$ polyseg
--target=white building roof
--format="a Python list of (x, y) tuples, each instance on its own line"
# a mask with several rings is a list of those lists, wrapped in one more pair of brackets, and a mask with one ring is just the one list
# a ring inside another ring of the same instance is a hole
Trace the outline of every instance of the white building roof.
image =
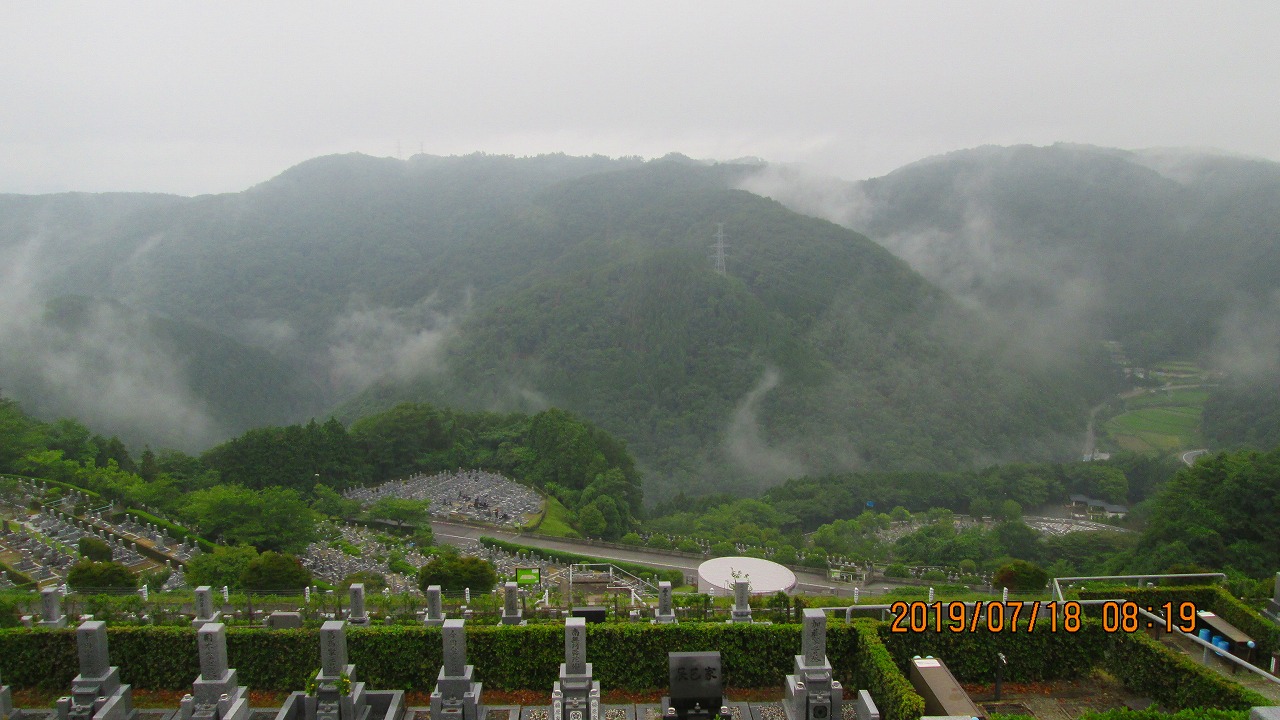
[(720, 595), (732, 594), (734, 582), (739, 579), (749, 581), (751, 593), (755, 595), (773, 594), (779, 591), (790, 592), (794, 590), (797, 580), (795, 574), (783, 565), (770, 561), (753, 557), (732, 556), (711, 559), (701, 564), (698, 570), (698, 592)]

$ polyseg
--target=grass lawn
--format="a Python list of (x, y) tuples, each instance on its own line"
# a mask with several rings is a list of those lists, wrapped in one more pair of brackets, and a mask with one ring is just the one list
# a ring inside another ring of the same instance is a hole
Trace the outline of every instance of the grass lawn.
[(554, 497), (548, 497), (546, 501), (546, 514), (536, 533), (557, 537), (580, 537), (579, 533), (570, 526), (571, 514), (567, 508)]

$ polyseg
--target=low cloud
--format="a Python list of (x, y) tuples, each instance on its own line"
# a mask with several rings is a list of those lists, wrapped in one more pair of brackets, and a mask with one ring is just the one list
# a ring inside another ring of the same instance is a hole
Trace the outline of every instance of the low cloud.
[(188, 450), (200, 449), (220, 437), (220, 431), (201, 401), (190, 392), (184, 365), (154, 334), (145, 315), (118, 304), (87, 298), (51, 300), (41, 294), (39, 278), (44, 277), (41, 236), (37, 236), (0, 252), (0, 342), (6, 350), (0, 357), (0, 374), (6, 391), (42, 418), (73, 417), (98, 432), (117, 434), (129, 440)]
[(1275, 377), (1280, 371), (1280, 290), (1276, 290), (1265, 299), (1242, 302), (1232, 309), (1222, 321), (1219, 333), (1213, 345), (1213, 364), (1215, 368), (1246, 381)]
[(804, 466), (781, 449), (770, 446), (763, 436), (759, 421), (759, 407), (765, 396), (780, 384), (780, 373), (771, 367), (766, 369), (758, 383), (741, 400), (734, 411), (724, 443), (725, 452), (742, 473), (757, 481), (774, 482), (807, 474)]
[(762, 196), (771, 198), (800, 213), (824, 219), (855, 230), (863, 225), (872, 206), (859, 185), (812, 171), (802, 166), (770, 164), (763, 167), (757, 172), (743, 178), (738, 184), (738, 188)]
[(375, 382), (387, 380), (406, 381), (425, 374), (435, 374), (442, 369), (444, 344), (454, 324), (452, 317), (435, 308), (434, 296), (430, 296), (409, 307), (371, 306), (363, 296), (356, 296), (351, 299), (348, 312), (335, 320), (329, 332), (328, 358), (333, 379), (345, 391), (357, 391)]

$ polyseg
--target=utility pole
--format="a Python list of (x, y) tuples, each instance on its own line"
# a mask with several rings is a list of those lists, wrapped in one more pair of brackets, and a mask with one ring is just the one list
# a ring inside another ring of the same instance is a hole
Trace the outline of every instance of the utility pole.
[(715, 270), (719, 275), (727, 275), (725, 260), (725, 237), (723, 229), (723, 223), (717, 223), (717, 232), (715, 236), (716, 241), (713, 247), (715, 251), (714, 257), (715, 263)]

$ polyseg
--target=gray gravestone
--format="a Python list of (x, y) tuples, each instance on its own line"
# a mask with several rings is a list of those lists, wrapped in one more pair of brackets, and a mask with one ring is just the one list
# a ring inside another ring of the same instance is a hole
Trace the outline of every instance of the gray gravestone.
[(586, 673), (586, 618), (574, 617), (566, 619), (565, 628), (565, 655), (566, 673), (573, 675), (581, 675)]
[(465, 623), (461, 620), (446, 620), (443, 624), (442, 632), (443, 638), (443, 669), (445, 675), (453, 677), (461, 676), (465, 673), (466, 661), (466, 650)]
[(13, 715), (14, 711), (12, 703), (11, 689), (3, 684), (2, 678), (0, 678), (0, 718), (21, 717)]
[(843, 711), (843, 689), (840, 683), (833, 679), (832, 670), (825, 653), (826, 641), (826, 617), (822, 609), (808, 608), (803, 611), (802, 640), (802, 654), (794, 656), (794, 672), (786, 676), (783, 708), (788, 720), (839, 720)]
[(869, 692), (865, 690), (859, 690), (856, 705), (856, 712), (857, 720), (881, 720), (881, 715), (872, 698)]
[(369, 625), (370, 621), (366, 613), (365, 606), (365, 588), (363, 583), (355, 583), (350, 586), (349, 591), (349, 602), (350, 610), (348, 614), (348, 621), (354, 625)]
[(80, 675), (86, 679), (99, 679), (107, 676), (110, 671), (108, 644), (105, 621), (86, 621), (77, 628), (77, 643), (79, 659)]
[(67, 624), (67, 618), (63, 615), (61, 606), (62, 594), (57, 588), (47, 588), (41, 591), (41, 606), (42, 610), (41, 621), (37, 624), (41, 627), (52, 628), (65, 628)]
[(220, 622), (222, 612), (214, 609), (213, 589), (209, 586), (198, 586), (195, 591), (195, 612), (196, 616), (192, 621), (192, 626), (198, 629), (207, 624)]
[(735, 599), (729, 622), (734, 623), (752, 623), (751, 611), (749, 603), (750, 593), (750, 589), (749, 581), (740, 579), (734, 581), (734, 595)]
[(341, 621), (325, 621), (320, 631), (322, 676), (334, 678), (347, 671), (348, 661), (345, 634), (345, 623)]
[(565, 621), (565, 661), (560, 667), (559, 680), (554, 683), (551, 698), (551, 720), (600, 720), (600, 682), (592, 680), (592, 664), (586, 662), (586, 617), (571, 617)]
[(1274, 622), (1280, 624), (1280, 572), (1276, 573), (1273, 599), (1269, 601), (1267, 608), (1262, 613)]
[(660, 581), (658, 587), (659, 604), (655, 614), (654, 622), (659, 624), (674, 623), (676, 621), (672, 605), (672, 587), (670, 581)]
[(229, 667), (226, 643), (226, 626), (221, 623), (208, 623), (198, 629), (197, 634), (198, 653), (201, 672), (193, 684), (194, 695), (185, 696), (180, 704), (178, 720), (248, 720), (249, 712), (248, 688), (238, 685), (237, 672)]
[(430, 696), (431, 718), (442, 720), (484, 720), (486, 713), (481, 701), (482, 683), (474, 681), (474, 666), (466, 664), (464, 620), (445, 620), (442, 627), (443, 663), (437, 679), (437, 683)]
[(802, 653), (807, 666), (821, 666), (827, 663), (825, 652), (826, 646), (826, 615), (821, 609), (805, 608), (803, 614)]
[(516, 582), (508, 582), (504, 584), (504, 606), (501, 619), (501, 623), (505, 625), (521, 625), (525, 624), (519, 604), (518, 594), (520, 590)]
[(427, 588), (427, 609), (424, 624), (430, 626), (439, 626), (443, 624), (445, 617), (442, 608), (441, 587), (438, 585), (432, 585)]
[(723, 677), (720, 652), (669, 652), (669, 695), (662, 699), (662, 711), (665, 716), (672, 714), (682, 720), (686, 718), (705, 718), (709, 720), (717, 715), (729, 716), (729, 709), (724, 706), (723, 689)]
[(304, 624), (301, 613), (290, 611), (273, 611), (266, 619), (266, 626), (274, 630), (287, 629), (297, 629), (302, 628)]
[(199, 650), (200, 677), (208, 681), (222, 681), (229, 671), (226, 643), (226, 628), (222, 623), (211, 623), (200, 628), (197, 632), (197, 642)]

